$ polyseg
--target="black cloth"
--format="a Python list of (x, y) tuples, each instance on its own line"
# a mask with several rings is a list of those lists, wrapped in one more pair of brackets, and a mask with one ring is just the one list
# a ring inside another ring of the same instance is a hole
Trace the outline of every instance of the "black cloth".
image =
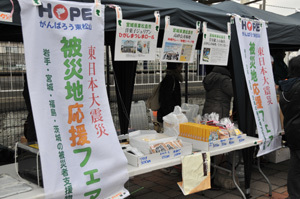
[(278, 85), (280, 80), (285, 80), (288, 76), (288, 68), (287, 66), (283, 60), (283, 58), (277, 57), (274, 56), (273, 73), (275, 84)]
[(288, 174), (287, 185), (289, 197), (289, 199), (299, 199), (300, 197), (300, 165), (300, 150), (290, 150), (290, 154), (289, 169)]
[(202, 114), (209, 114), (213, 112), (218, 113), (219, 115), (219, 119), (226, 117), (229, 117), (229, 115), (231, 99), (233, 96), (233, 88), (230, 73), (225, 67), (221, 67), (215, 66), (211, 73), (210, 73), (204, 78), (203, 83), (206, 92), (206, 96), (203, 110)]
[(179, 84), (180, 78), (178, 77), (182, 74), (176, 74), (175, 70), (167, 70), (167, 73), (163, 80), (162, 79), (159, 95), (160, 108), (157, 113), (157, 118), (158, 122), (163, 122), (163, 117), (168, 114), (172, 112), (173, 112), (175, 106), (181, 106), (181, 93), (180, 82)]
[(280, 101), (279, 99), (280, 107), (281, 108), (284, 118), (284, 129), (287, 141), (287, 144), (291, 150), (300, 150), (300, 95), (300, 78), (291, 78), (283, 81), (279, 81), (280, 89)]
[(24, 126), (24, 135), (27, 140), (27, 142), (36, 142), (37, 140), (36, 133), (33, 116), (31, 104), (30, 98), (27, 81), (26, 74), (24, 77), (24, 86), (23, 95), (27, 109), (28, 113)]

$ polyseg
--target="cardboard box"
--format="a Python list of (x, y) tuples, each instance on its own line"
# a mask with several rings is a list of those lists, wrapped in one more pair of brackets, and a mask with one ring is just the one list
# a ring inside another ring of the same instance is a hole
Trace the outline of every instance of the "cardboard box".
[(265, 158), (269, 161), (273, 163), (277, 163), (282, 162), (286, 160), (290, 159), (290, 151), (288, 147), (284, 147), (282, 148), (281, 148), (277, 150), (265, 155)]
[(156, 153), (150, 154), (142, 156), (137, 156), (132, 154), (125, 151), (124, 152), (125, 155), (128, 161), (128, 164), (138, 167), (140, 166), (147, 165), (163, 161), (171, 159), (181, 157), (179, 156), (190, 155), (192, 152), (192, 144), (190, 143), (183, 142), (183, 147), (167, 151), (168, 152)]
[(146, 155), (151, 153), (150, 148), (150, 146), (159, 143), (163, 143), (173, 141), (177, 139), (176, 137), (172, 137), (162, 134), (158, 133), (154, 130), (139, 130), (129, 134), (129, 142), (131, 146), (136, 148), (144, 154)]
[(210, 151), (211, 150), (215, 148), (221, 148), (230, 146), (235, 145), (244, 141), (245, 141), (246, 135), (247, 134), (242, 134), (240, 135), (239, 135), (223, 139), (214, 141), (206, 142), (196, 140), (183, 137), (180, 136), (177, 138), (183, 140), (181, 141), (192, 143), (193, 147), (193, 149), (198, 150)]

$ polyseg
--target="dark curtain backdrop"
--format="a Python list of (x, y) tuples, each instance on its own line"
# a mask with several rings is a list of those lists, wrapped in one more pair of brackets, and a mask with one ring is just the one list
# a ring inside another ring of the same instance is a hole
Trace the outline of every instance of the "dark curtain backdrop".
[[(231, 46), (233, 70), (234, 75), (233, 80), (235, 99), (238, 103), (236, 103), (238, 115), (237, 114), (239, 128), (242, 132), (247, 134), (249, 136), (257, 137), (255, 134), (256, 125), (250, 100), (246, 83), (245, 78), (241, 57), (236, 28), (235, 24), (231, 25), (232, 31), (232, 35)], [(250, 184), (251, 178), (252, 168), (254, 153), (254, 147), (253, 147), (242, 150), (244, 163), (245, 179), (245, 184), (246, 194), (249, 195), (250, 189)]]
[(130, 114), (132, 98), (133, 94), (135, 75), (136, 73), (137, 61), (114, 61), (114, 51), (115, 47), (114, 42), (112, 42), (111, 49), (112, 61), (114, 73), (116, 95), (117, 95), (118, 110), (120, 126), (120, 130), (121, 134), (127, 134), (128, 132)]

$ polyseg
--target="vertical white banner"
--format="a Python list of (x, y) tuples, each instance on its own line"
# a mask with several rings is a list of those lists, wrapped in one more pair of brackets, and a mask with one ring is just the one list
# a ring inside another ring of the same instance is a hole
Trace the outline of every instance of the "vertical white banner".
[(265, 21), (259, 20), (252, 20), (236, 16), (235, 21), (237, 32), (243, 66), (250, 99), (254, 113), (259, 138), (263, 140), (263, 144), (260, 145), (260, 149), (257, 156), (261, 156), (277, 149), (281, 147), (281, 136), (279, 135), (281, 128), (278, 105), (276, 95), (275, 85), (274, 81), (269, 48)]
[(127, 161), (121, 149), (113, 123), (106, 92), (104, 72), (104, 6), (91, 3), (81, 3), (51, 0), (43, 0), (41, 6), (34, 6), (32, 1), (20, 0), (22, 26), (24, 42), (28, 83), (37, 135), (41, 158), (44, 187), (46, 198), (122, 198), (129, 195), (123, 184), (128, 180)]

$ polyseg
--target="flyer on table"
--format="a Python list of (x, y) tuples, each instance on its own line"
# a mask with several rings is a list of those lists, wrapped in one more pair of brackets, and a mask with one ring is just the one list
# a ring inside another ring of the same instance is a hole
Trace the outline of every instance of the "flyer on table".
[(235, 21), (238, 37), (240, 49), (246, 81), (257, 127), (259, 138), (263, 140), (263, 144), (260, 145), (260, 149), (257, 155), (258, 157), (280, 148), (281, 148), (281, 136), (279, 135), (281, 128), (279, 113), (279, 106), (277, 102), (276, 93), (269, 48), (265, 21), (261, 20), (252, 20), (236, 16)]
[[(163, 44), (161, 54), (161, 61), (166, 62), (184, 62), (189, 63), (194, 61), (194, 56), (195, 48), (197, 41), (199, 31), (198, 29), (194, 29), (176, 26), (172, 26), (170, 25), (168, 15), (166, 18), (165, 32), (164, 33)], [(198, 22), (197, 26), (200, 26), (200, 22)]]
[(123, 198), (129, 195), (128, 191), (124, 188), (124, 183), (128, 180), (127, 161), (121, 149), (113, 122), (106, 93), (104, 70), (104, 6), (92, 3), (83, 3), (49, 0), (43, 0), (40, 6), (33, 5), (33, 1), (19, 0), (21, 8), (21, 15), (28, 83), (41, 159), (45, 196), (47, 198)]

